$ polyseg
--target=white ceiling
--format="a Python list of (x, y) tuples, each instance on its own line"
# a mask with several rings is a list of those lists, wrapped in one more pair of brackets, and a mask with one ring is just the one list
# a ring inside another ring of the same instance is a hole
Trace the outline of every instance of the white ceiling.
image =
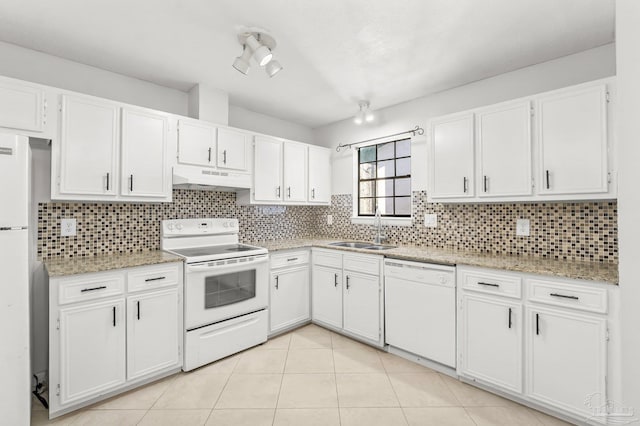
[[(228, 91), (232, 104), (311, 127), (316, 127), (352, 116), (360, 99), (369, 99), (374, 110), (487, 77), (609, 43), (614, 40), (614, 0), (228, 0), (1, 0), (0, 5), (0, 40), (185, 91), (199, 82)], [(235, 35), (242, 26), (257, 26), (268, 30), (279, 42), (274, 54), (285, 69), (271, 80), (255, 64), (247, 77), (230, 67), (234, 58), (242, 52)]]

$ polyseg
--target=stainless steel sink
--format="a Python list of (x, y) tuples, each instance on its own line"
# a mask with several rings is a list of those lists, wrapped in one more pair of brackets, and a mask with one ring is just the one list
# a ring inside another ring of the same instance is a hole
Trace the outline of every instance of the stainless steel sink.
[(343, 241), (339, 242), (330, 243), (329, 245), (341, 247), (356, 248), (370, 250), (385, 250), (389, 249), (396, 248), (395, 246), (382, 245), (378, 245), (370, 243), (364, 242), (354, 242)]

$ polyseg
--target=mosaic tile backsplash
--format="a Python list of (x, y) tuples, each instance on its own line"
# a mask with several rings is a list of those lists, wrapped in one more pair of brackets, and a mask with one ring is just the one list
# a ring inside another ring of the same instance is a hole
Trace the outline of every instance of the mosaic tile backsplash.
[[(137, 203), (77, 203), (55, 202), (38, 204), (38, 258), (91, 256), (99, 254), (124, 253), (159, 249), (160, 221), (165, 219), (205, 217), (236, 217), (240, 222), (240, 241), (254, 241), (317, 236), (340, 239), (372, 240), (375, 231), (371, 225), (355, 225), (351, 223), (352, 195), (333, 195), (331, 206), (321, 207), (297, 206), (237, 206), (235, 193), (174, 189), (172, 203), (153, 204)], [(449, 204), (427, 203), (425, 191), (414, 191), (413, 196), (413, 226), (384, 226), (390, 242), (504, 254), (520, 254), (551, 258), (605, 262), (618, 262), (617, 231), (617, 204), (613, 202), (535, 203), (527, 204)], [(60, 218), (77, 218), (77, 235), (73, 237), (60, 237)], [(515, 223), (518, 218), (528, 218), (531, 222), (531, 235), (527, 237), (515, 237)], [(422, 224), (424, 213), (438, 214), (438, 228), (427, 228)], [(326, 214), (333, 214), (333, 225), (326, 225)]]
[[(389, 239), (384, 243), (397, 244), (411, 244), (441, 248), (475, 251), (499, 254), (527, 255), (548, 258), (618, 263), (617, 203), (605, 201), (591, 202), (543, 203), (453, 204), (428, 203), (426, 191), (414, 191), (412, 203), (413, 226), (385, 226), (384, 231)], [(333, 225), (323, 225), (317, 234), (325, 237), (359, 240), (372, 240), (375, 233), (371, 225), (356, 225), (351, 223), (352, 195), (333, 195), (331, 206), (322, 208), (321, 215), (333, 214)], [(515, 236), (516, 220), (520, 218), (530, 220), (530, 237)], [(437, 213), (437, 228), (427, 228), (422, 224), (426, 213)], [(326, 223), (325, 219), (318, 223)]]

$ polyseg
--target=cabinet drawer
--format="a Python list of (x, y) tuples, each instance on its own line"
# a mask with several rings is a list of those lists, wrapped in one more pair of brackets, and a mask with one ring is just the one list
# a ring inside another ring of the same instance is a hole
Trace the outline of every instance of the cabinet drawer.
[(376, 276), (380, 275), (380, 256), (375, 256), (359, 255), (345, 254), (343, 259), (344, 265), (344, 270), (359, 272), (367, 274)]
[(310, 255), (308, 250), (303, 251), (298, 251), (282, 253), (271, 255), (271, 268), (274, 269), (283, 267), (304, 264), (308, 264)]
[(336, 251), (320, 250), (313, 250), (313, 265), (321, 265), (341, 269), (342, 267), (342, 253)]
[(58, 304), (62, 305), (108, 297), (123, 294), (124, 290), (124, 273), (115, 273), (113, 274), (99, 274), (95, 275), (89, 274), (71, 278), (67, 278), (59, 281), (58, 300)]
[(522, 280), (519, 276), (494, 272), (474, 271), (468, 271), (464, 270), (460, 273), (462, 277), (461, 281), (462, 287), (467, 290), (513, 298), (521, 298), (521, 294)]
[(127, 277), (128, 291), (131, 292), (174, 286), (178, 284), (179, 280), (180, 266), (176, 263), (166, 265), (134, 269), (127, 272)]
[(604, 288), (598, 288), (585, 285), (573, 284), (563, 282), (534, 279), (527, 279), (526, 283), (528, 290), (528, 301), (557, 306), (567, 307), (580, 310), (601, 313), (607, 313), (607, 290)]

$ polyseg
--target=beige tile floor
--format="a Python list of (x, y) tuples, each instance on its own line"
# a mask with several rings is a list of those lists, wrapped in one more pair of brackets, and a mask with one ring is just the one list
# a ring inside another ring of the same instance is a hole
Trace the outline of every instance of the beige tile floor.
[(264, 344), (188, 373), (181, 373), (51, 421), (47, 420), (47, 413), (37, 401), (32, 406), (32, 425), (117, 426), (133, 425), (176, 426), (204, 425), (229, 426), (296, 425), (315, 426), (435, 425), (439, 426), (530, 425), (563, 425), (567, 423), (476, 388), (393, 355), (382, 352), (316, 326), (310, 325), (273, 339)]

